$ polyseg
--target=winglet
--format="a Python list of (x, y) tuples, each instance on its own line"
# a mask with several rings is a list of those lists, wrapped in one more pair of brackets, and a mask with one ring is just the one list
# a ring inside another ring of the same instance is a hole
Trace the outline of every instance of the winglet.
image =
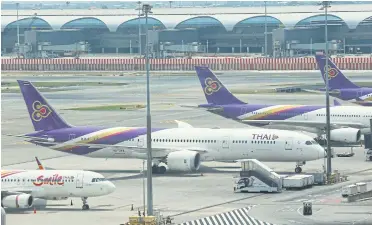
[(38, 165), (38, 169), (41, 170), (45, 170), (45, 169), (39, 160), (38, 157), (35, 157), (36, 161)]
[(185, 122), (177, 120), (174, 121), (178, 124), (178, 128), (193, 128), (193, 126)]
[(334, 106), (341, 106), (341, 103), (335, 99), (334, 100)]

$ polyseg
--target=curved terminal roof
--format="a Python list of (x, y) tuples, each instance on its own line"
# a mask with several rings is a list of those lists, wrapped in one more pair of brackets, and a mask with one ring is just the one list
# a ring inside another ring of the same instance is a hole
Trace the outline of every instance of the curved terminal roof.
[[(232, 31), (236, 24), (249, 23), (264, 23), (265, 19), (263, 7), (250, 7), (228, 8), (221, 7), (207, 8), (164, 8), (152, 9), (153, 14), (149, 16), (159, 21), (168, 29), (173, 29), (187, 25), (194, 27), (222, 24), (227, 31)], [(108, 9), (80, 10), (72, 9), (70, 10), (19, 10), (19, 19), (30, 18), (22, 21), (38, 21), (43, 20), (49, 24), (53, 29), (59, 29), (67, 27), (78, 27), (95, 28), (105, 26), (112, 32), (116, 32), (120, 25), (126, 22), (138, 23), (138, 12), (134, 9)], [(314, 22), (323, 20), (323, 11), (319, 10), (320, 6), (308, 6), (304, 7), (288, 6), (283, 6), (279, 7), (267, 7), (267, 22), (271, 23), (279, 20), (285, 27), (291, 28), (298, 24), (300, 21), (313, 20)], [(358, 24), (372, 15), (372, 4), (357, 4), (355, 5), (335, 5), (329, 8), (329, 21), (336, 17), (344, 21), (350, 29), (356, 28)], [(2, 32), (8, 25), (15, 26), (16, 16), (16, 10), (2, 10), (1, 21)], [(139, 22), (144, 23), (144, 19)]]

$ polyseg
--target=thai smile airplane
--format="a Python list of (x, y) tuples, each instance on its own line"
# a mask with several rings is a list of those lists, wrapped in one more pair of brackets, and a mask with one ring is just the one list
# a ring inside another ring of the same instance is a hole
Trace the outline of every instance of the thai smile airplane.
[(62, 200), (71, 197), (80, 197), (83, 202), (82, 210), (90, 209), (87, 203), (87, 198), (107, 195), (113, 192), (116, 188), (112, 182), (106, 180), (101, 174), (89, 171), (77, 170), (45, 170), (37, 158), (39, 169), (37, 170), (1, 170), (1, 201), (2, 207), (13, 209), (28, 209), (32, 207), (45, 207), (47, 203), (47, 200)]
[[(329, 58), (328, 60), (328, 74), (330, 95), (334, 97), (338, 98), (342, 100), (348, 101), (352, 100), (352, 102), (363, 106), (372, 106), (372, 88), (368, 87), (360, 87), (349, 80)], [(324, 83), (325, 81), (325, 63), (326, 59), (323, 54), (316, 54), (315, 56), (318, 66), (320, 69)]]
[[(298, 132), (290, 131), (262, 129), (225, 129), (193, 128), (190, 124), (178, 121), (178, 128), (152, 128), (153, 173), (164, 173), (168, 170), (189, 172), (198, 170), (202, 161), (234, 161), (242, 159), (251, 158), (267, 162), (296, 162), (296, 172), (301, 172), (301, 166), (304, 162), (324, 158), (325, 153), (323, 148), (309, 136)], [(114, 127), (110, 128), (104, 127), (87, 126), (81, 127), (73, 126), (65, 122), (29, 81), (18, 81), (22, 93), (34, 128), (36, 132), (16, 136), (25, 138), (29, 142), (56, 150), (89, 157), (104, 158), (130, 158), (147, 159), (146, 136), (146, 127)]]
[[(197, 108), (203, 108), (215, 114), (247, 124), (255, 126), (264, 126), (268, 128), (287, 129), (293, 130), (293, 129), (311, 132), (317, 134), (317, 139), (324, 140), (324, 136), (326, 125), (326, 110), (325, 106), (300, 105), (277, 105), (249, 104), (242, 101), (235, 97), (220, 81), (208, 67), (198, 66), (195, 68), (208, 104), (202, 104), (197, 106)], [(333, 145), (339, 144), (341, 146), (346, 146), (346, 144), (357, 144), (361, 139), (362, 133), (369, 133), (370, 122), (369, 121), (372, 117), (372, 108), (356, 106), (344, 106), (338, 105), (330, 108), (331, 118), (331, 140)]]

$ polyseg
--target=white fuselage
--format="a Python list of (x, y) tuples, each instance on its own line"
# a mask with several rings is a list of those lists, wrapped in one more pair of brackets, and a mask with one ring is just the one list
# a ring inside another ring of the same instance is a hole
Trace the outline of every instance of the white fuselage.
[[(372, 107), (350, 106), (337, 106), (335, 107), (330, 107), (330, 119), (331, 123), (341, 122), (350, 123), (361, 124), (362, 128), (367, 128), (366, 131), (370, 126), (370, 119), (372, 119)], [(291, 116), (283, 121), (309, 121), (309, 125), (307, 127), (311, 128), (311, 122), (322, 122), (326, 121), (326, 108), (322, 108), (313, 111), (291, 115), (288, 116)], [(279, 108), (283, 108), (287, 105), (274, 105), (276, 106), (265, 107), (252, 112), (247, 113), (238, 117), (238, 118), (243, 120), (251, 118), (260, 114), (264, 114), (270, 111)], [(301, 126), (294, 124), (290, 124), (286, 125), (280, 125), (275, 127), (282, 129), (293, 129), (292, 126)], [(311, 132), (316, 132), (316, 130), (311, 130), (302, 129)], [(286, 113), (288, 112), (282, 112), (283, 116), (287, 116)], [(320, 127), (314, 123), (314, 128)], [(278, 114), (280, 115), (280, 111)], [(280, 121), (280, 119), (277, 120)]]
[[(153, 157), (164, 157), (164, 151), (158, 150), (159, 149), (201, 151), (201, 161), (232, 161), (242, 159), (253, 158), (261, 161), (288, 162), (316, 160), (324, 157), (324, 149), (319, 145), (309, 136), (301, 133), (290, 131), (263, 129), (256, 128), (248, 129), (221, 129), (199, 128), (171, 128), (158, 131), (152, 133), (152, 139)], [(117, 145), (131, 147), (130, 149), (124, 147), (120, 149), (108, 147), (88, 154), (86, 155), (92, 157), (113, 158), (135, 158), (146, 159), (147, 156), (145, 151), (139, 151), (134, 148), (136, 146), (141, 149), (146, 148), (146, 135), (142, 135), (135, 138), (118, 143)], [(305, 141), (313, 141), (309, 146)]]
[(109, 181), (105, 180), (102, 175), (94, 172), (77, 170), (2, 170), (1, 172), (2, 178), (1, 179), (2, 191), (7, 191), (11, 192), (15, 190), (22, 193), (22, 191), (27, 192), (31, 192), (32, 197), (51, 200), (56, 198), (77, 197), (92, 197), (106, 195), (111, 193), (115, 190), (115, 186)]
[[(372, 109), (367, 107), (353, 106), (339, 106), (335, 107), (330, 107), (330, 119), (331, 123), (334, 122), (353, 122), (361, 124), (366, 128), (370, 127), (370, 119), (372, 119)], [(326, 107), (321, 109), (310, 112), (304, 114), (303, 119), (311, 121), (325, 121), (326, 119)], [(292, 118), (295, 119), (297, 118)], [(287, 119), (290, 120), (292, 119)]]

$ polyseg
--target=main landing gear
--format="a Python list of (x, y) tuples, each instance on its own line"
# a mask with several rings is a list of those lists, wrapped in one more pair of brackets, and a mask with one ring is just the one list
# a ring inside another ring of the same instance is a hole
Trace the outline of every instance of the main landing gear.
[(89, 205), (87, 203), (87, 197), (83, 197), (81, 198), (83, 202), (82, 210), (89, 210)]
[(302, 166), (306, 164), (306, 162), (304, 161), (300, 161), (298, 162), (297, 162), (295, 170), (295, 173), (301, 173), (302, 171), (301, 165)]
[(166, 171), (167, 170), (165, 166), (161, 166), (154, 164), (152, 167), (152, 173), (155, 174), (164, 174)]

